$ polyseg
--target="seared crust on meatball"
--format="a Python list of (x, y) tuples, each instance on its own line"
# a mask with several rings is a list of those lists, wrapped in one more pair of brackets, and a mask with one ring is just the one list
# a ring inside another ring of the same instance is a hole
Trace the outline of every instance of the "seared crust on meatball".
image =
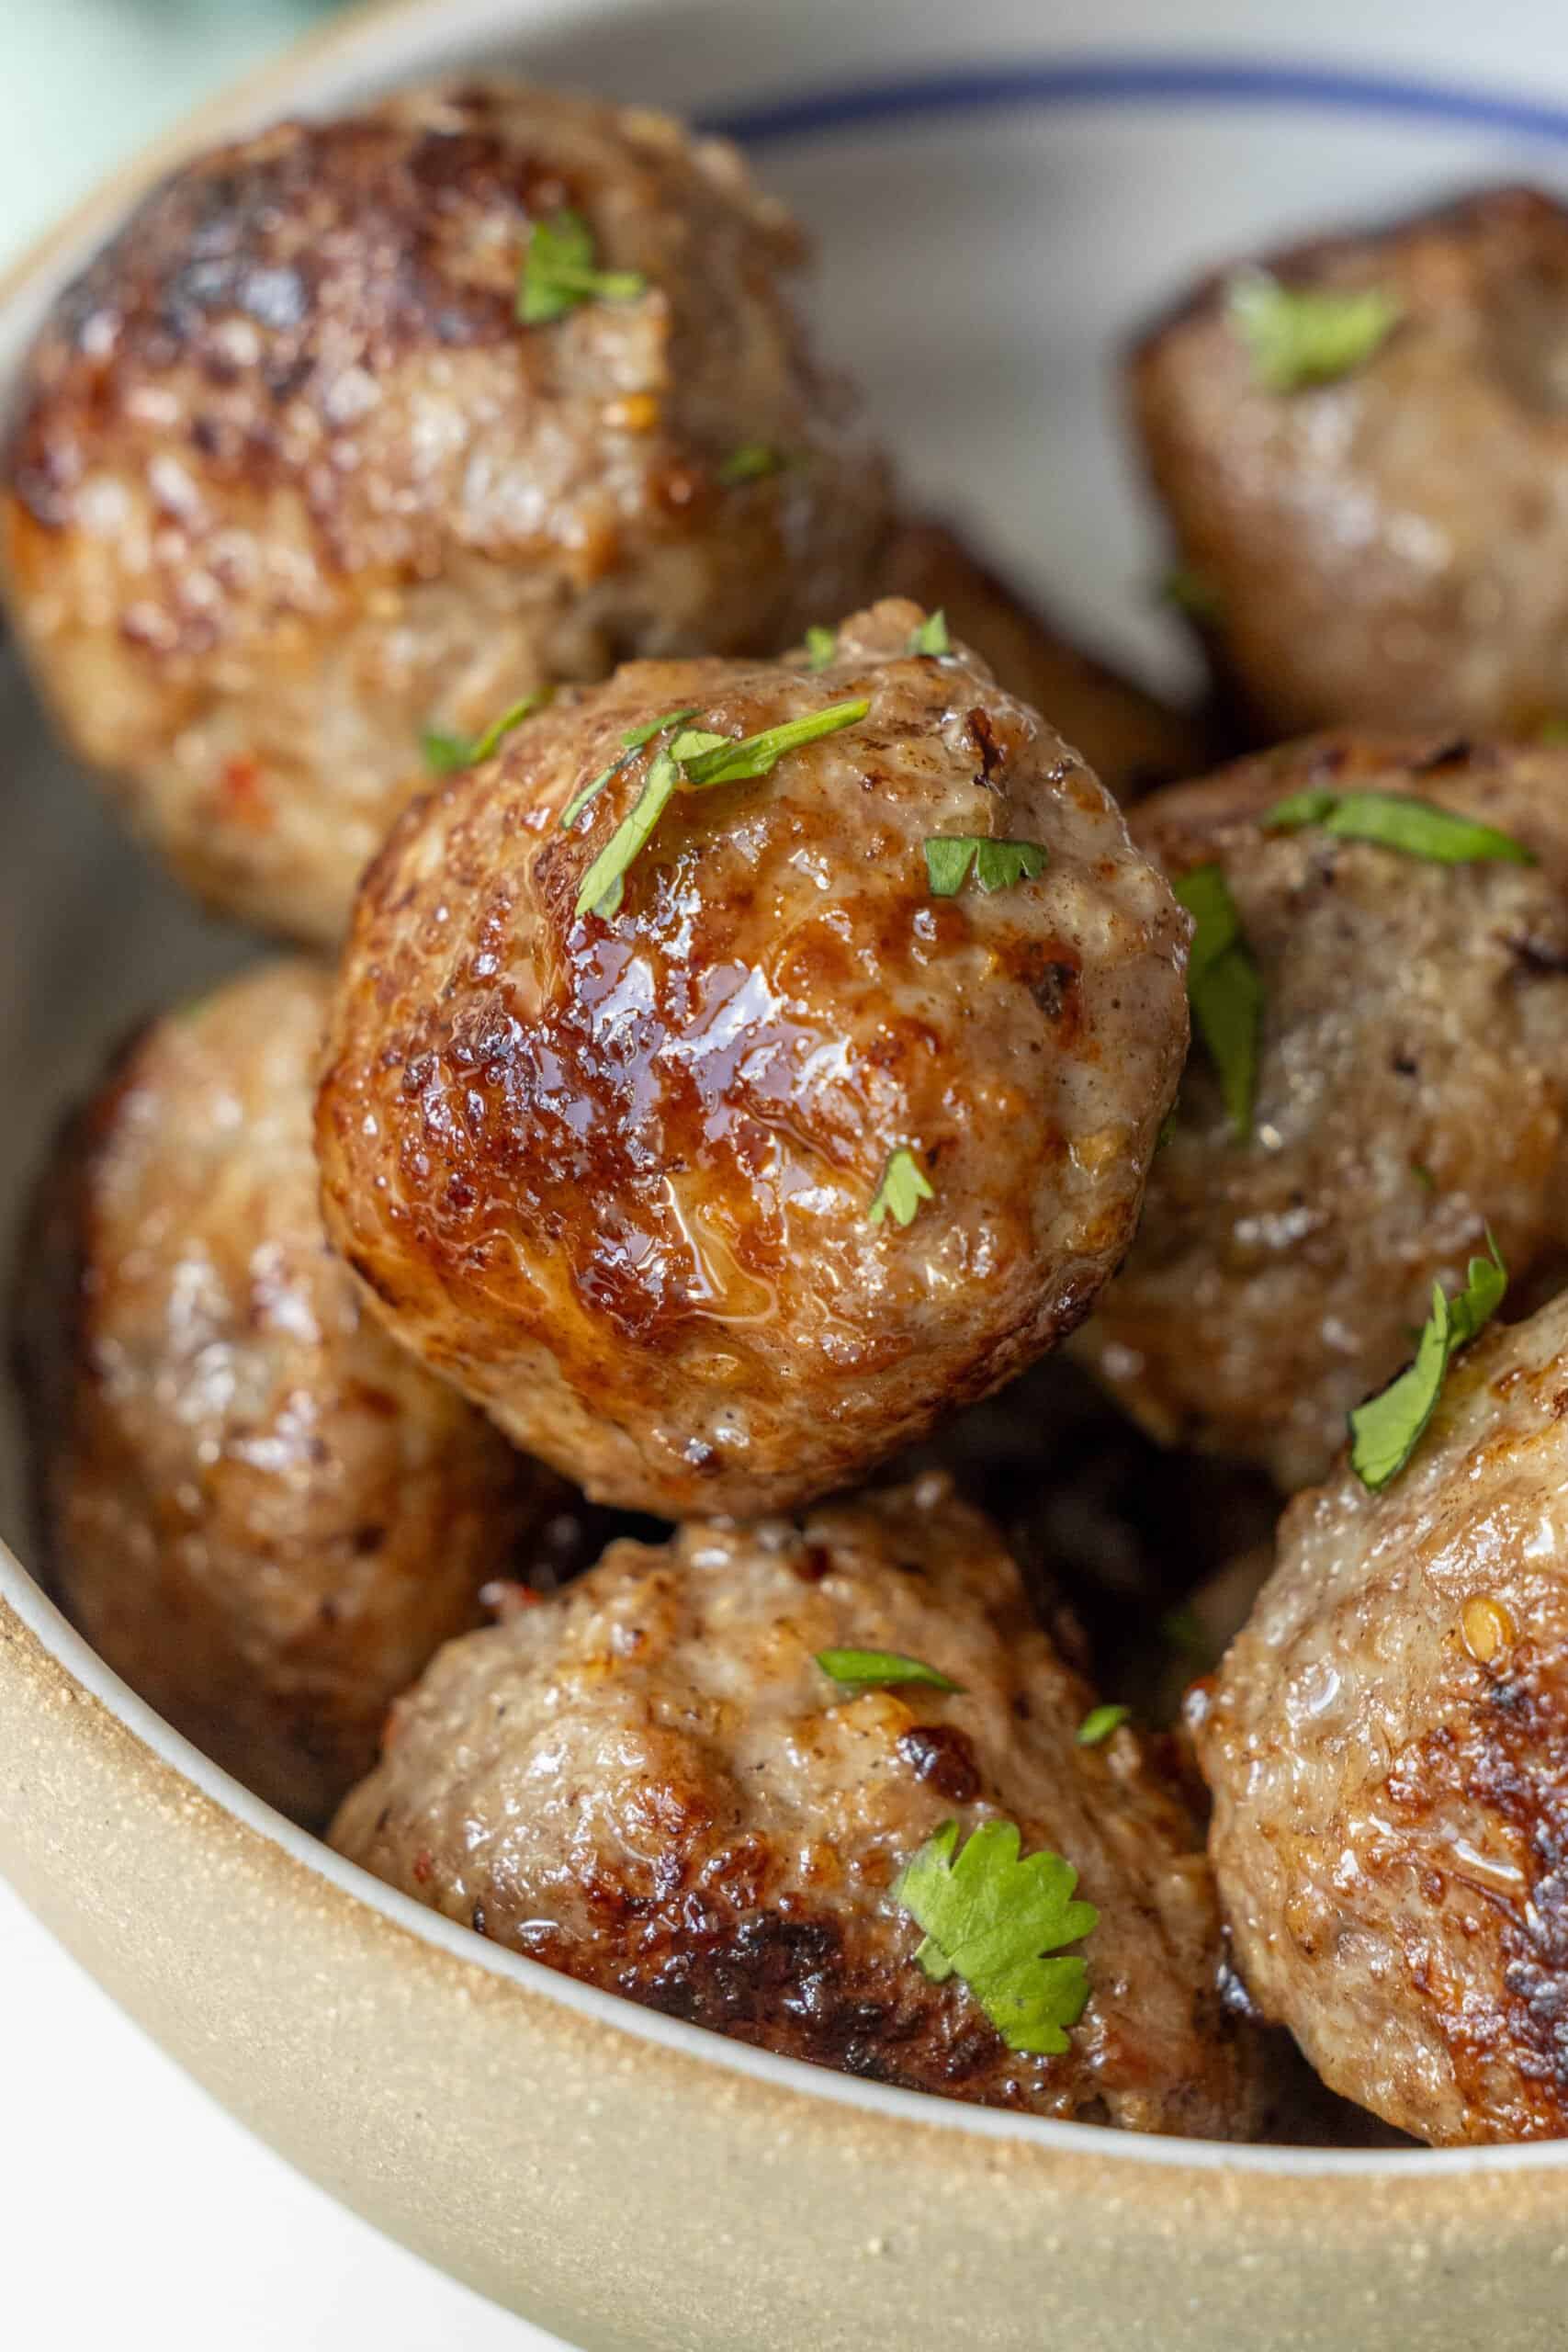
[[(1134, 835), (1173, 880), (1212, 860), (1223, 868), (1262, 981), (1264, 1006), (1253, 1134), (1235, 1139), (1206, 1055), (1193, 1051), (1170, 1140), (1155, 1159), (1137, 1241), (1078, 1344), (1085, 1360), (1151, 1431), (1264, 1463), (1288, 1490), (1324, 1476), (1343, 1437), (1346, 1412), (1404, 1363), (1436, 1278), (1455, 1285), (1489, 1225), (1517, 1283), (1557, 1261), (1568, 1229), (1563, 1159), (1568, 1129), (1568, 752), (1344, 735), (1293, 745), (1155, 797), (1134, 815)], [(1286, 797), (1317, 789), (1411, 796), (1497, 828), (1534, 852), (1538, 864), (1439, 865), (1310, 828), (1270, 832), (1262, 820)]]
[(1207, 1698), (1193, 1707), (1200, 1758), (1215, 1797), (1211, 1848), (1246, 1984), (1268, 2015), (1287, 2024), (1328, 2085), (1431, 2143), (1537, 2139), (1568, 2132), (1568, 1297), (1518, 1326), (1486, 1336), (1458, 1361), (1413, 1462), (1380, 1497), (1369, 1496), (1347, 1467), (1286, 1513), (1275, 1572)]
[(386, 1708), (444, 1639), (480, 1621), (479, 1586), (511, 1568), (516, 1543), (558, 1489), (363, 1316), (355, 1287), (322, 1235), (310, 1145), (311, 1083), (329, 983), (312, 965), (271, 964), (152, 1025), (127, 1048), (44, 1173), (21, 1264), (19, 1386), (29, 1423), (51, 1589), (109, 1666), (208, 1754), (282, 1810), (318, 1824), (373, 1759)]
[[(1091, 1749), (1074, 1743), (1091, 1695), (1032, 1623), (1017, 1572), (990, 1529), (932, 1476), (908, 1490), (819, 1509), (803, 1524), (689, 1524), (664, 1549), (621, 1542), (564, 1594), (445, 1649), (392, 1716), (383, 1763), (346, 1802), (331, 1834), (338, 1849), (425, 1904), (548, 1964), (675, 2015), (782, 2052), (947, 2096), (1154, 2131), (1241, 2135), (1255, 2113), (1252, 2046), (1221, 2006), (1213, 1894), (1189, 1819), (1124, 1729)], [(921, 1933), (891, 1894), (900, 1868), (946, 1819), (969, 1828), (998, 1815), (1017, 1822), (1026, 1852), (1045, 1846), (1072, 1860), (1100, 1920), (1083, 1945), (1091, 1998), (1064, 2056), (1014, 2054), (956, 1979), (936, 1985), (913, 1960)], [(827, 1677), (815, 1654), (838, 1645), (890, 1649), (947, 1672), (963, 1690), (846, 1689)]]
[(1204, 589), (1206, 639), (1264, 739), (1337, 722), (1525, 733), (1568, 712), (1568, 401), (1562, 355), (1568, 321), (1568, 209), (1542, 193), (1517, 187), (1483, 192), (1443, 210), (1269, 256), (1262, 266), (1290, 290), (1382, 291), (1398, 309), (1398, 322), (1368, 359), (1333, 380), (1280, 393), (1261, 383), (1227, 310), (1235, 271), (1210, 280), (1140, 344), (1131, 368), (1132, 407), (1148, 466), (1187, 565)]
[[(846, 1482), (1026, 1363), (1079, 1321), (1130, 1241), (1145, 1170), (1185, 1048), (1185, 917), (1128, 838), (1110, 797), (1057, 736), (959, 649), (944, 659), (908, 653), (919, 609), (891, 601), (843, 624), (831, 666), (646, 663), (520, 728), (495, 761), (440, 790), (403, 820), (365, 884), (341, 975), (317, 1124), (329, 1228), (398, 1336), (595, 1497), (670, 1515), (781, 1509)], [(634, 754), (565, 831), (562, 812), (660, 713), (695, 711), (695, 729), (737, 738), (864, 697), (864, 719), (784, 757), (766, 779), (674, 796), (613, 913), (574, 911), (585, 873), (642, 794), (656, 747)], [(1010, 888), (932, 897), (922, 843), (934, 835), (1021, 837), (1046, 848), (1044, 870)], [(911, 1154), (932, 1190), (908, 1225), (872, 1214), (894, 1152)]]
[[(159, 189), (60, 303), (31, 356), (1, 469), (0, 533), (17, 631), (69, 741), (114, 779), (128, 814), (195, 888), (223, 909), (308, 940), (340, 936), (356, 878), (421, 777), (421, 729), (477, 733), (519, 696), (553, 680), (599, 678), (625, 655), (769, 650), (864, 597), (886, 520), (885, 469), (849, 420), (843, 390), (818, 374), (783, 286), (804, 245), (782, 209), (758, 197), (736, 152), (649, 112), (502, 83), (412, 92), (338, 121), (286, 123), (195, 159)], [(587, 221), (600, 266), (646, 277), (639, 299), (589, 300), (542, 324), (519, 323), (517, 281), (532, 228), (567, 209)]]
[(987, 662), (1003, 688), (1043, 715), (1124, 806), (1155, 784), (1197, 774), (1209, 764), (1205, 730), (1196, 716), (1170, 706), (1070, 640), (977, 557), (958, 535), (939, 523), (916, 520), (898, 529), (878, 575), (883, 589), (944, 614), (952, 630)]

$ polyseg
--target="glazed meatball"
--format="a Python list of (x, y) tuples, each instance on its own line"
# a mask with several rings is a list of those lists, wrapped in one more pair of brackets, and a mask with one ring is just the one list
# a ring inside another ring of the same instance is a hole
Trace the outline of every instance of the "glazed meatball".
[(1438, 2143), (1568, 2135), (1568, 1329), (1567, 1297), (1517, 1326), (1487, 1335), (1457, 1361), (1413, 1463), (1378, 1497), (1344, 1468), (1286, 1512), (1274, 1574), (1210, 1693), (1194, 1706), (1200, 1758), (1215, 1797), (1211, 1847), (1247, 1986), (1267, 2014), (1286, 2023), (1329, 2086), (1415, 2135)]
[(976, 557), (960, 537), (941, 524), (913, 521), (898, 529), (878, 575), (883, 588), (944, 615), (953, 631), (987, 661), (1003, 688), (1046, 716), (1123, 806), (1155, 784), (1198, 773), (1209, 764), (1204, 729), (1195, 716), (1165, 704), (1071, 641)]
[[(1251, 2046), (1222, 2007), (1213, 1891), (1189, 1819), (1124, 1728), (1095, 1748), (1075, 1744), (1090, 1695), (1031, 1623), (1017, 1572), (987, 1525), (932, 1477), (895, 1494), (819, 1509), (804, 1523), (689, 1523), (663, 1549), (623, 1543), (563, 1595), (445, 1649), (392, 1716), (383, 1763), (347, 1800), (331, 1834), (338, 1849), (418, 1899), (546, 1963), (674, 2015), (792, 2055), (947, 2096), (1148, 2130), (1235, 2137), (1249, 2130), (1255, 2100)], [(921, 1933), (893, 1893), (899, 1870), (945, 1821), (971, 1829), (999, 1815), (1017, 1823), (1025, 1852), (1044, 1847), (1069, 1859), (1100, 1917), (1082, 1945), (1090, 2000), (1062, 2056), (1015, 2053), (957, 1978), (935, 1984), (914, 1961)], [(945, 1672), (962, 1690), (847, 1688), (829, 1679), (815, 1654), (849, 1646), (893, 1650)]]
[[(967, 653), (911, 653), (920, 611), (892, 600), (844, 624), (829, 667), (646, 662), (519, 729), (499, 756), (409, 811), (366, 881), (341, 975), (317, 1125), (329, 1229), (397, 1334), (526, 1444), (603, 1499), (674, 1516), (784, 1508), (844, 1483), (1021, 1365), (1077, 1323), (1130, 1241), (1145, 1170), (1185, 1048), (1184, 917), (1077, 755)], [(739, 739), (864, 703), (866, 713), (746, 783), (675, 792), (615, 897), (580, 912), (588, 878), (682, 741)], [(1008, 887), (932, 896), (924, 843), (978, 836), (1028, 841), (1045, 862)], [(630, 753), (621, 747), (667, 713), (692, 714)]]
[(512, 1453), (488, 1423), (364, 1318), (355, 1286), (321, 1233), (310, 1140), (311, 1081), (329, 984), (312, 966), (290, 961), (266, 967), (151, 1026), (122, 1056), (44, 1174), (21, 1268), (21, 1370), (52, 1590), (108, 1665), (207, 1753), (270, 1802), (308, 1823), (319, 1823), (373, 1759), (386, 1708), (443, 1640), (480, 1620), (479, 1587), (512, 1568), (516, 1546), (557, 1498), (556, 1484)]
[[(196, 159), (157, 191), (60, 303), (29, 358), (0, 475), (0, 533), (17, 634), (73, 748), (110, 776), (133, 822), (214, 905), (297, 937), (338, 938), (358, 875), (421, 777), (422, 730), (475, 735), (520, 697), (554, 681), (603, 677), (624, 655), (772, 650), (867, 595), (887, 508), (883, 464), (850, 423), (843, 390), (819, 375), (784, 290), (804, 243), (786, 215), (754, 192), (737, 153), (649, 112), (501, 84), (403, 94), (355, 117), (273, 128)], [(593, 282), (532, 323), (519, 318), (519, 268), (530, 255), (547, 292), (572, 218), (585, 225)]]
[(1324, 379), (1274, 390), (1237, 321), (1258, 277), (1244, 268), (1210, 281), (1142, 343), (1132, 364), (1132, 404), (1150, 473), (1202, 601), (1206, 639), (1262, 740), (1337, 722), (1527, 734), (1568, 709), (1568, 209), (1542, 194), (1517, 188), (1479, 194), (1446, 211), (1269, 257), (1262, 270), (1290, 294), (1382, 297), (1381, 310), (1362, 311), (1361, 359)]
[[(1262, 984), (1263, 1009), (1251, 1135), (1235, 1139), (1207, 1054), (1194, 1050), (1172, 1134), (1154, 1162), (1139, 1238), (1081, 1342), (1084, 1359), (1152, 1432), (1266, 1464), (1287, 1491), (1324, 1476), (1344, 1434), (1345, 1414), (1405, 1361), (1436, 1279), (1457, 1283), (1489, 1225), (1517, 1283), (1562, 1260), (1568, 1108), (1568, 752), (1345, 736), (1305, 742), (1154, 797), (1133, 819), (1138, 841), (1174, 879), (1213, 861), (1223, 869)], [(1283, 799), (1314, 790), (1407, 796), (1493, 827), (1527, 846), (1539, 862), (1442, 865), (1313, 827), (1272, 831), (1265, 820)]]

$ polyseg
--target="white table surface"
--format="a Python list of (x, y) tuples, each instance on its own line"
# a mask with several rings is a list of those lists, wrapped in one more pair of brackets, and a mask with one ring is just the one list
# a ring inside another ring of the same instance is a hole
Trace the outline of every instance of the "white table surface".
[[(0, 2343), (19, 2352), (547, 2352), (552, 2340), (481, 2301), (344, 2211), (229, 2119), (127, 2021), (0, 1884)], [(8, 130), (0, 146), (0, 263), (100, 175), (203, 96), (323, 15), (329, 0), (0, 0), (0, 77)]]

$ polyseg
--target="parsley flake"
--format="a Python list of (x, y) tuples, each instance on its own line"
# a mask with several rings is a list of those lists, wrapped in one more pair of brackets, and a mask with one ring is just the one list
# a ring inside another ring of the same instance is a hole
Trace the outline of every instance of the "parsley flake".
[(695, 715), (695, 707), (690, 707), (668, 714), (626, 732), (621, 739), (626, 748), (621, 757), (603, 770), (575, 794), (563, 811), (558, 822), (559, 829), (568, 830), (612, 780), (628, 766), (636, 752), (660, 732), (681, 724)]
[(1534, 865), (1535, 853), (1502, 831), (1412, 796), (1370, 791), (1340, 794), (1326, 790), (1306, 790), (1279, 802), (1260, 820), (1265, 831), (1286, 831), (1315, 826), (1337, 837), (1376, 843), (1427, 861), (1446, 864), (1496, 862)]
[(1073, 1898), (1078, 1873), (1066, 1860), (1044, 1849), (1020, 1859), (1021, 1832), (1011, 1821), (992, 1819), (976, 1826), (957, 1856), (958, 1823), (950, 1820), (908, 1861), (892, 1889), (894, 1897), (925, 1932), (915, 1958), (932, 1983), (959, 1976), (1010, 2049), (1035, 2054), (1057, 2054), (1068, 2049), (1067, 2031), (1081, 2017), (1089, 1997), (1088, 1970), (1078, 1955), (1045, 1957), (1093, 1932), (1100, 1916), (1094, 1905)]
[(684, 761), (683, 782), (698, 789), (768, 775), (784, 754), (854, 725), (867, 715), (870, 706), (868, 697), (833, 704), (822, 709), (739, 740), (714, 737), (706, 749)]
[(908, 1227), (912, 1222), (922, 1201), (935, 1198), (934, 1191), (911, 1149), (901, 1146), (889, 1154), (868, 1211), (869, 1222), (878, 1226), (890, 1214), (900, 1227)]
[(420, 740), (427, 766), (437, 775), (455, 773), (482, 762), (492, 754), (505, 736), (552, 699), (553, 687), (542, 687), (514, 703), (477, 737), (469, 738), (434, 729), (424, 729)]
[(1268, 392), (1281, 394), (1338, 379), (1369, 363), (1402, 317), (1399, 303), (1381, 289), (1290, 288), (1266, 271), (1253, 269), (1233, 280), (1226, 295), (1229, 321), (1249, 353), (1256, 382)]
[(819, 672), (830, 664), (837, 655), (838, 632), (822, 625), (813, 625), (807, 629), (805, 643), (808, 658), (807, 667), (812, 673)]
[(637, 300), (647, 289), (647, 279), (640, 272), (600, 270), (591, 229), (580, 214), (569, 209), (534, 224), (519, 277), (515, 315), (526, 326), (551, 322), (580, 305), (592, 300), (624, 302)]
[(1117, 1703), (1101, 1703), (1090, 1710), (1079, 1725), (1076, 1735), (1076, 1745), (1086, 1747), (1100, 1745), (1122, 1724), (1129, 1719), (1131, 1711), (1127, 1705)]
[(580, 888), (575, 911), (579, 917), (590, 910), (604, 917), (615, 912), (622, 900), (625, 874), (648, 841), (679, 784), (681, 772), (669, 749), (661, 749), (652, 763), (636, 803), (591, 865)]
[(951, 653), (951, 642), (944, 612), (941, 607), (934, 611), (911, 633), (906, 648), (908, 656), (942, 657)]
[(723, 462), (718, 469), (718, 481), (725, 486), (736, 486), (766, 478), (784, 469), (787, 460), (780, 452), (769, 445), (760, 442), (739, 445)]
[(963, 1687), (941, 1671), (921, 1661), (899, 1653), (874, 1649), (829, 1648), (816, 1653), (817, 1663), (832, 1679), (842, 1684), (865, 1688), (916, 1684), (956, 1693)]
[(1450, 1299), (1435, 1281), (1430, 1312), (1419, 1337), (1414, 1362), (1385, 1388), (1349, 1414), (1351, 1468), (1371, 1492), (1382, 1492), (1408, 1463), (1437, 1406), (1452, 1354), (1474, 1338), (1496, 1310), (1506, 1289), (1507, 1274), (1491, 1231), (1487, 1232), (1489, 1257), (1470, 1260), (1465, 1286)]
[(1222, 867), (1213, 863), (1193, 868), (1174, 885), (1175, 895), (1197, 922), (1188, 966), (1188, 991), (1193, 1019), (1219, 1078), (1223, 1099), (1235, 1136), (1244, 1142), (1251, 1132), (1263, 1004), (1263, 989)]
[(1043, 844), (1025, 841), (971, 836), (938, 836), (926, 839), (924, 845), (931, 895), (941, 897), (957, 896), (973, 865), (976, 881), (982, 891), (988, 894), (1016, 885), (1041, 873), (1049, 855)]
[(1212, 624), (1220, 617), (1223, 608), (1219, 591), (1205, 575), (1191, 567), (1178, 565), (1168, 570), (1160, 584), (1160, 599), (1168, 605), (1197, 623)]

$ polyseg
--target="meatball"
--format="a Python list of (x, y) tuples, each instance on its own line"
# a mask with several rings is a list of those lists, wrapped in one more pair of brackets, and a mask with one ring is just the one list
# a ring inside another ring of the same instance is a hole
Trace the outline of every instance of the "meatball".
[[(662, 1549), (621, 1542), (575, 1587), (494, 1629), (448, 1645), (392, 1714), (383, 1763), (347, 1800), (331, 1833), (337, 1849), (421, 1901), (545, 1963), (680, 2017), (791, 2055), (947, 2096), (1148, 2130), (1233, 2136), (1248, 2131), (1256, 2099), (1251, 2044), (1222, 2005), (1213, 1891), (1189, 1818), (1124, 1729), (1093, 1748), (1075, 1744), (1090, 1696), (1031, 1622), (1018, 1574), (989, 1527), (931, 1477), (894, 1494), (818, 1509), (804, 1523), (688, 1523)], [(1045, 1847), (1069, 1859), (1100, 1918), (1083, 1944), (1090, 2000), (1064, 2055), (1045, 2058), (1010, 2051), (957, 1977), (936, 1984), (914, 1961), (921, 1933), (894, 1894), (899, 1870), (946, 1820), (968, 1831), (998, 1815), (1017, 1823), (1025, 1852)], [(947, 1673), (961, 1690), (848, 1688), (830, 1680), (815, 1654), (840, 1646), (889, 1649)]]
[[(340, 120), (287, 123), (197, 157), (155, 192), (59, 304), (28, 359), (0, 475), (0, 536), (17, 631), (72, 747), (111, 777), (130, 820), (218, 907), (308, 941), (339, 937), (358, 875), (421, 778), (422, 730), (472, 736), (534, 688), (605, 674), (624, 655), (770, 650), (865, 596), (887, 518), (885, 469), (851, 422), (842, 389), (819, 374), (784, 290), (804, 243), (783, 210), (756, 195), (736, 152), (649, 112), (500, 84), (411, 92)], [(531, 255), (547, 298), (578, 221), (592, 269), (532, 324), (519, 319), (519, 267)]]
[(881, 569), (879, 582), (888, 591), (944, 613), (952, 629), (987, 662), (1003, 688), (1043, 714), (1120, 801), (1126, 804), (1154, 784), (1201, 772), (1207, 765), (1205, 732), (1195, 716), (1167, 705), (1066, 639), (977, 558), (956, 534), (937, 523), (913, 522), (898, 529)]
[(44, 1174), (21, 1268), (21, 1390), (29, 1419), (49, 1575), (58, 1599), (108, 1665), (199, 1747), (265, 1798), (308, 1823), (320, 1823), (373, 1759), (385, 1709), (443, 1640), (479, 1621), (479, 1593), (553, 1503), (555, 1484), (512, 1452), (489, 1424), (363, 1317), (354, 1283), (324, 1242), (310, 1146), (311, 1075), (328, 996), (326, 975), (293, 960), (265, 967), (150, 1027), (122, 1056)]
[[(398, 1336), (492, 1413), (508, 1433), (605, 1500), (674, 1516), (784, 1508), (844, 1483), (1043, 1351), (1079, 1320), (1130, 1241), (1146, 1168), (1185, 1048), (1184, 917), (1077, 755), (969, 655), (911, 652), (919, 609), (891, 600), (843, 624), (828, 667), (646, 662), (525, 724), (495, 758), (409, 811), (366, 880), (340, 978), (317, 1126), (328, 1227)], [(766, 777), (673, 796), (615, 899), (578, 911), (611, 843), (673, 772), (668, 744), (740, 738), (865, 705), (865, 716), (784, 756)], [(938, 836), (1033, 844), (1012, 886), (932, 896), (923, 844)], [(621, 750), (671, 712), (698, 725)]]
[(1483, 192), (1439, 212), (1269, 257), (1262, 267), (1289, 294), (1384, 297), (1381, 310), (1363, 310), (1360, 362), (1294, 390), (1272, 390), (1237, 323), (1236, 292), (1248, 272), (1212, 279), (1142, 341), (1132, 364), (1132, 405), (1149, 470), (1203, 603), (1205, 639), (1263, 740), (1337, 722), (1525, 734), (1568, 713), (1568, 386), (1562, 357), (1568, 320), (1568, 209), (1540, 193), (1517, 188)]
[(1408, 1469), (1378, 1497), (1368, 1494), (1347, 1467), (1292, 1504), (1282, 1523), (1277, 1565), (1250, 1622), (1193, 1710), (1200, 1758), (1215, 1797), (1211, 1848), (1246, 1984), (1267, 2014), (1287, 2024), (1327, 2084), (1399, 2127), (1432, 2143), (1516, 2140), (1568, 2135), (1568, 1296), (1519, 1325), (1486, 1335), (1452, 1366), (1439, 1406)]
[[(1156, 796), (1134, 815), (1135, 837), (1173, 878), (1213, 861), (1223, 869), (1262, 982), (1263, 1010), (1252, 1134), (1235, 1139), (1206, 1054), (1194, 1051), (1172, 1134), (1154, 1162), (1139, 1238), (1080, 1344), (1085, 1361), (1153, 1433), (1263, 1463), (1288, 1491), (1324, 1476), (1343, 1436), (1345, 1413), (1404, 1362), (1437, 1278), (1457, 1283), (1489, 1224), (1517, 1282), (1562, 1261), (1568, 1109), (1568, 752), (1340, 735), (1236, 763), (1209, 779)], [(1269, 811), (1297, 792), (1406, 795), (1496, 828), (1534, 852), (1538, 864), (1441, 865), (1311, 827), (1269, 831)]]

